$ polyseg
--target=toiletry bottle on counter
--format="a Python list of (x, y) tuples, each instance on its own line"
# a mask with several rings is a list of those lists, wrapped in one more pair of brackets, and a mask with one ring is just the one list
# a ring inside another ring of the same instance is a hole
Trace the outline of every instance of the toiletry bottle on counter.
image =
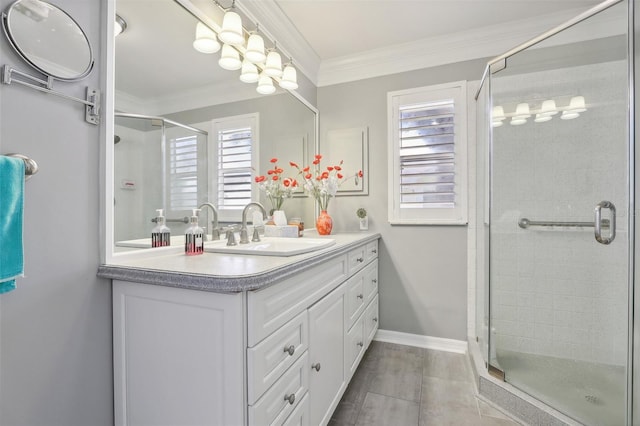
[(190, 224), (185, 233), (185, 251), (186, 255), (194, 255), (203, 254), (204, 250), (204, 240), (203, 235), (204, 231), (198, 224), (198, 214), (201, 209), (193, 209), (193, 214), (190, 219)]
[(157, 209), (156, 226), (152, 230), (151, 239), (151, 243), (152, 247), (162, 247), (170, 245), (170, 230), (165, 224), (165, 219), (163, 215), (163, 209)]

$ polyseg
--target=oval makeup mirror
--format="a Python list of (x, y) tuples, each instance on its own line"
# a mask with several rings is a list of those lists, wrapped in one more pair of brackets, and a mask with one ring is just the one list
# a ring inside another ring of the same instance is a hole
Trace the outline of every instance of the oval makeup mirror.
[(3, 29), (10, 43), (19, 55), (28, 63), (39, 71), (57, 80), (72, 81), (82, 79), (91, 72), (94, 62), (90, 44), (82, 29), (71, 16), (64, 11), (49, 3), (39, 0), (17, 0), (9, 6), (2, 16)]

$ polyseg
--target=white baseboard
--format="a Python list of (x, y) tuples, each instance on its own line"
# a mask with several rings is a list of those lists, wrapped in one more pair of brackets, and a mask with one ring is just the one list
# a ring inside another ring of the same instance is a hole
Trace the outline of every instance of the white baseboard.
[(379, 329), (376, 333), (374, 340), (378, 341), (437, 350), (459, 353), (463, 354), (467, 353), (468, 347), (468, 343), (465, 341), (420, 335), (406, 333)]

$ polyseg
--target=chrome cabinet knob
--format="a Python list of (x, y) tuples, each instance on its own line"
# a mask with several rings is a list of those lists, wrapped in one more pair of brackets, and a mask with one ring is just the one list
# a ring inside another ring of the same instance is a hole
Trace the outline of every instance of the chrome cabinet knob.
[(317, 370), (315, 371), (319, 372), (321, 368), (321, 364), (319, 363), (314, 363), (316, 364), (312, 364), (311, 368)]
[(376, 254), (377, 253), (377, 249), (373, 249), (372, 252), (372, 253)]
[(373, 320), (373, 322), (378, 322), (378, 318), (376, 317), (374, 317)]
[(359, 342), (358, 341), (357, 346), (362, 347), (363, 347), (363, 342)]
[(360, 263), (364, 261), (365, 260), (361, 257), (356, 259), (358, 263), (359, 261)]
[(372, 279), (372, 283), (376, 283), (379, 281), (376, 279)]
[(359, 294), (358, 293), (357, 298), (362, 299), (363, 299), (363, 294)]
[(295, 394), (292, 393), (292, 394), (284, 396), (284, 400), (289, 402), (292, 406), (294, 404), (295, 400)]
[(287, 347), (284, 347), (284, 352), (290, 354), (288, 355), (293, 356), (295, 352), (295, 348), (294, 345), (291, 345)]

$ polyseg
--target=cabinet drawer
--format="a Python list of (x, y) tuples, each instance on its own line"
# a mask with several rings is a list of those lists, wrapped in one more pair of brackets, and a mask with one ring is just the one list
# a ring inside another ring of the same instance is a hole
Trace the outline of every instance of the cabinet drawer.
[(364, 302), (366, 306), (375, 296), (378, 292), (378, 263), (376, 259), (375, 261), (368, 265), (367, 266), (364, 271), (365, 272), (364, 281)]
[(365, 262), (367, 263), (373, 259), (378, 257), (378, 240), (377, 240), (367, 243), (365, 250)]
[(355, 371), (358, 365), (365, 348), (364, 329), (364, 316), (360, 316), (358, 320), (349, 331), (346, 337), (345, 360), (345, 373), (347, 376), (347, 381), (349, 380)]
[(310, 424), (309, 419), (309, 393), (307, 393), (293, 411), (283, 424), (283, 426), (307, 426)]
[(305, 352), (275, 384), (253, 405), (249, 407), (249, 425), (282, 425), (294, 410), (301, 399), (307, 393), (308, 387), (308, 375), (310, 367), (308, 361), (308, 352)]
[(303, 312), (254, 347), (247, 349), (248, 387), (248, 401), (251, 406), (267, 389), (275, 383), (278, 379), (308, 348), (308, 326), (306, 312)]
[(379, 314), (378, 299), (378, 295), (376, 294), (373, 300), (367, 307), (363, 316), (364, 320), (365, 348), (370, 344), (374, 337), (378, 328), (379, 322)]
[(347, 256), (343, 255), (326, 262), (266, 288), (248, 293), (248, 315), (248, 346), (253, 346), (286, 323), (335, 288), (346, 279), (348, 270), (347, 263)]
[(348, 252), (348, 259), (349, 275), (353, 274), (362, 268), (365, 264), (365, 252), (366, 248), (364, 244), (361, 246), (356, 248)]
[(366, 270), (359, 272), (348, 280), (346, 283), (346, 320), (347, 328), (350, 328), (365, 309), (365, 277), (369, 274), (366, 274)]

